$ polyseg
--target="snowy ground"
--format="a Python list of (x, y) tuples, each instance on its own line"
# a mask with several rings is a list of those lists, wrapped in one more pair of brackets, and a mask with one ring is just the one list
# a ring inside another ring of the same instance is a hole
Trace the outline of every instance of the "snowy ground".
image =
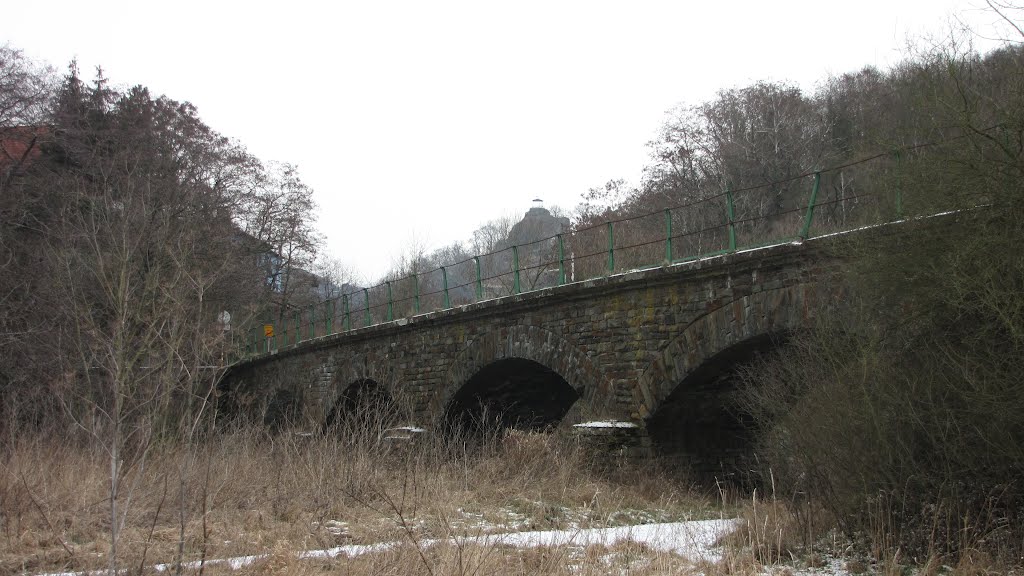
[[(701, 520), (656, 523), (600, 528), (576, 528), (561, 530), (482, 532), (497, 527), (481, 518), (479, 523), (473, 523), (478, 535), (441, 539), (422, 539), (417, 544), (423, 548), (443, 544), (490, 546), (509, 546), (521, 548), (547, 546), (568, 548), (579, 551), (591, 546), (611, 547), (617, 543), (630, 542), (641, 544), (655, 552), (674, 554), (695, 563), (716, 563), (722, 560), (722, 549), (716, 545), (720, 538), (736, 528), (739, 521), (735, 519)], [(875, 569), (862, 563), (851, 570), (846, 561), (828, 557), (817, 567), (768, 566), (762, 568), (760, 573), (765, 576), (851, 576), (855, 574), (875, 574)], [(366, 544), (351, 544), (324, 549), (295, 552), (296, 558), (313, 560), (352, 557), (391, 550), (410, 542), (398, 540)], [(267, 554), (206, 560), (204, 565), (226, 567), (232, 570), (237, 570), (269, 558)], [(324, 528), (341, 537), (348, 532), (344, 522), (328, 521)], [(90, 572), (69, 572), (44, 574), (38, 576), (90, 576), (101, 574), (106, 571)], [(177, 567), (172, 564), (158, 564), (152, 567), (159, 572), (173, 572)], [(200, 562), (184, 563), (183, 569), (195, 570), (200, 568)]]
[[(735, 519), (662, 523), (605, 528), (511, 532), (484, 534), (444, 540), (438, 539), (427, 539), (420, 542), (423, 547), (444, 543), (487, 546), (498, 545), (521, 547), (558, 546), (584, 547), (598, 545), (610, 546), (620, 542), (630, 541), (641, 543), (654, 550), (677, 554), (695, 562), (702, 560), (714, 562), (720, 558), (720, 552), (713, 546), (717, 539), (735, 527)], [(334, 558), (341, 556), (352, 557), (370, 553), (385, 551), (401, 545), (401, 541), (367, 544), (354, 544), (319, 550), (310, 550), (297, 553), (298, 557), (303, 559)], [(230, 558), (207, 560), (205, 565), (225, 565), (235, 570), (265, 559), (267, 555), (253, 555)], [(42, 576), (86, 576), (91, 573), (69, 572), (48, 574)], [(173, 570), (176, 566), (168, 564), (160, 564), (153, 567), (160, 572)], [(199, 567), (198, 561), (185, 564), (185, 569), (195, 569)]]
[[(675, 553), (695, 561), (700, 560), (717, 561), (719, 557), (713, 545), (716, 540), (735, 526), (735, 520), (702, 520), (694, 521), (591, 529), (508, 532), (444, 540), (430, 539), (422, 541), (420, 545), (429, 546), (447, 542), (485, 546), (500, 545), (523, 547), (568, 545), (582, 547), (594, 545), (610, 545), (627, 540), (642, 543), (655, 550)], [(349, 557), (386, 550), (398, 546), (402, 542), (385, 542), (365, 545), (346, 545), (323, 550), (313, 550), (299, 553), (299, 558), (332, 558), (344, 555)], [(213, 561), (211, 563), (226, 563), (235, 569), (242, 567), (264, 558), (264, 556), (247, 556)], [(158, 564), (157, 569), (162, 571), (171, 567)]]

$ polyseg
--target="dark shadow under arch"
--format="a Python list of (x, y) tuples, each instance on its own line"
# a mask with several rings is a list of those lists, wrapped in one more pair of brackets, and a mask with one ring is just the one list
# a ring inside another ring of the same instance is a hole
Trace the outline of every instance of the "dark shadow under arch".
[(263, 425), (273, 433), (278, 433), (297, 421), (300, 411), (300, 398), (293, 391), (285, 389), (279, 389), (269, 399), (263, 412)]
[(819, 298), (830, 293), (818, 284), (795, 284), (775, 289), (753, 293), (723, 304), (690, 323), (664, 347), (638, 379), (633, 389), (634, 409), (639, 419), (645, 422), (656, 455), (664, 461), (677, 461), (699, 476), (694, 480), (705, 481), (745, 475), (744, 455), (750, 455), (750, 433), (743, 429), (743, 415), (729, 414), (729, 390), (735, 389), (736, 369), (755, 357), (780, 345), (789, 334), (794, 334), (808, 327), (818, 309)]
[(385, 386), (370, 378), (361, 378), (345, 387), (330, 410), (324, 424), (324, 430), (339, 433), (374, 433), (393, 425), (401, 420), (403, 415), (397, 403)]
[(512, 428), (531, 430), (549, 429), (558, 425), (581, 395), (558, 372), (535, 361), (522, 358), (504, 358), (488, 364), (472, 375), (450, 400), (444, 411), (444, 424), (447, 429), (479, 433), (490, 430)]
[(747, 484), (754, 479), (752, 462), (756, 431), (753, 420), (741, 407), (737, 395), (741, 385), (741, 371), (750, 366), (761, 356), (777, 349), (788, 341), (787, 331), (758, 335), (733, 345), (712, 356), (686, 375), (646, 421), (655, 455), (664, 461), (684, 467), (693, 475), (693, 479), (704, 484), (720, 481)]

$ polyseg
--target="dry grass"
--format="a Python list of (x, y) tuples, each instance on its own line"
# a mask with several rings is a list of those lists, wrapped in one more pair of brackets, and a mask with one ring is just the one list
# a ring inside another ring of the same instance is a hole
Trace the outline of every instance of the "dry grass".
[(826, 511), (810, 502), (795, 503), (787, 499), (773, 497), (761, 498), (756, 490), (752, 497), (741, 506), (738, 515), (741, 521), (741, 527), (725, 539), (734, 560), (744, 564), (748, 563), (738, 557), (747, 556), (751, 565), (773, 565), (795, 561), (799, 557), (805, 557), (811, 550), (811, 546), (820, 540), (823, 535), (835, 528), (835, 522)]
[[(713, 501), (690, 494), (685, 483), (669, 475), (632, 466), (597, 468), (585, 452), (564, 437), (516, 432), (475, 447), (427, 436), (410, 443), (384, 442), (372, 434), (359, 437), (276, 435), (248, 429), (219, 435), (194, 447), (154, 446), (144, 459), (127, 466), (119, 505), (125, 510), (118, 563), (134, 572), (154, 564), (255, 555), (268, 555), (238, 573), (299, 574), (317, 571), (319, 563), (342, 564), (357, 573), (487, 573), (502, 565), (516, 573), (561, 573), (568, 551), (557, 549), (514, 550), (437, 545), (421, 552), (410, 545), (351, 559), (297, 561), (296, 551), (389, 541), (410, 542), (500, 531), (619, 525), (714, 515)], [(109, 561), (109, 461), (102, 451), (56, 439), (16, 438), (3, 447), (0, 481), (0, 573), (32, 573), (105, 568)], [(646, 564), (674, 562), (663, 554), (639, 553)], [(613, 555), (618, 563), (631, 556), (624, 548)], [(208, 565), (203, 574), (228, 570), (222, 566)]]
[[(694, 494), (678, 476), (643, 463), (598, 463), (569, 439), (556, 435), (513, 432), (473, 445), (427, 435), (410, 442), (383, 442), (377, 434), (307, 436), (285, 433), (272, 436), (252, 428), (218, 435), (188, 449), (173, 445), (153, 447), (145, 459), (127, 465), (120, 504), (125, 511), (118, 564), (130, 573), (153, 573), (155, 564), (185, 563), (183, 574), (313, 575), (328, 571), (358, 574), (674, 574), (702, 573), (710, 576), (801, 573), (843, 555), (839, 549), (821, 550), (822, 536), (836, 525), (818, 506), (758, 494), (725, 506), (707, 495)], [(0, 465), (0, 574), (106, 569), (109, 563), (110, 536), (108, 459), (100, 450), (60, 440), (24, 436), (3, 444)], [(610, 546), (570, 544), (521, 548), (500, 544), (458, 543), (450, 538), (511, 531), (605, 527), (723, 516), (740, 516), (741, 528), (723, 539), (723, 558), (716, 562), (695, 562), (630, 541)], [(982, 552), (968, 552), (952, 567), (944, 567), (942, 558), (904, 559), (897, 550), (887, 555), (849, 559), (842, 565), (850, 573), (905, 574), (910, 564), (922, 575), (977, 576), (1008, 573), (1008, 567)], [(353, 557), (311, 558), (302, 551), (385, 542), (393, 545)], [(254, 556), (248, 564), (234, 567), (210, 560)]]
[(741, 527), (719, 540), (723, 553), (720, 561), (699, 563), (701, 572), (708, 576), (744, 576), (829, 574), (834, 573), (885, 576), (971, 576), (1024, 575), (1021, 562), (971, 546), (962, 554), (955, 557), (933, 553), (923, 558), (907, 557), (898, 547), (880, 548), (877, 543), (895, 541), (885, 530), (892, 529), (892, 522), (880, 522), (874, 534), (862, 534), (853, 542), (841, 532), (835, 518), (822, 507), (805, 500), (798, 503), (790, 499), (771, 497), (760, 499), (756, 493), (736, 508)]

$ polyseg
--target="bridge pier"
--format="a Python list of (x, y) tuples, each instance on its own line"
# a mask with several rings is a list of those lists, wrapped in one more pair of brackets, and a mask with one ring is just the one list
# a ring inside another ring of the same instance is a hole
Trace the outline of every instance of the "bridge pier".
[(640, 459), (652, 456), (653, 452), (651, 441), (645, 426), (632, 422), (612, 420), (601, 420), (576, 424), (571, 427), (572, 433), (584, 447), (592, 450), (597, 454), (604, 454), (621, 456), (631, 459)]

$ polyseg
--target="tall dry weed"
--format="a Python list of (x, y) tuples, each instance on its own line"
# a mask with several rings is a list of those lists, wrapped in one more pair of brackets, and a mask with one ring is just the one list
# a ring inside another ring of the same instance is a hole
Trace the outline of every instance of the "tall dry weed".
[[(662, 476), (661, 493), (652, 488), (660, 479), (648, 478), (643, 486), (633, 481), (644, 474), (606, 474), (594, 468), (592, 456), (570, 438), (516, 431), (473, 442), (425, 432), (403, 440), (385, 439), (383, 431), (308, 435), (285, 430), (273, 435), (260, 427), (239, 426), (184, 446), (169, 442), (154, 445), (144, 467), (126, 469), (122, 484), (133, 487), (120, 507), (127, 511), (119, 551), (121, 565), (132, 570), (155, 564), (198, 563), (220, 558), (270, 554), (269, 560), (245, 570), (305, 574), (306, 564), (284, 563), (284, 550), (325, 549), (341, 545), (393, 541), (408, 542), (503, 531), (645, 520), (615, 516), (629, 510), (650, 511), (660, 519), (678, 519), (709, 507), (700, 498), (688, 497), (687, 486)], [(105, 566), (109, 527), (108, 468), (104, 457), (86, 445), (73, 445), (56, 436), (33, 438), (26, 436), (4, 442), (0, 470), (0, 573), (98, 569)], [(434, 551), (439, 566), (456, 569), (459, 558)], [(211, 565), (203, 569), (212, 574), (225, 568)], [(385, 564), (390, 571), (406, 564)], [(463, 550), (463, 566), (472, 564)]]

